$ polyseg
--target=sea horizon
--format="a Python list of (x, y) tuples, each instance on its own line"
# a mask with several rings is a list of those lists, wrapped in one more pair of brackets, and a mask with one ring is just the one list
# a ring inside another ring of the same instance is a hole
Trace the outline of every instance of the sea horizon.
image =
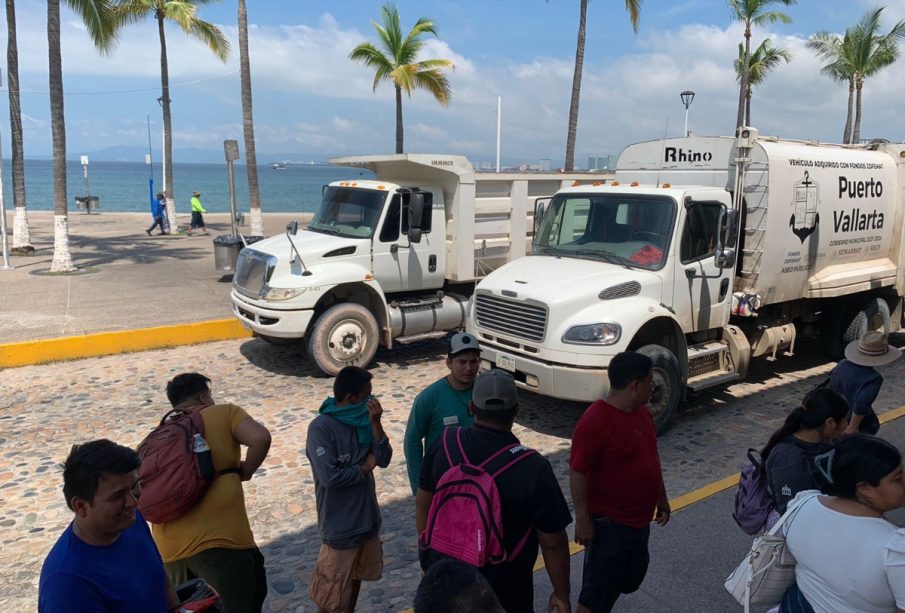
[[(275, 170), (270, 163), (257, 165), (262, 212), (313, 212), (320, 202), (323, 185), (333, 181), (374, 177), (370, 170), (324, 164), (292, 163)], [(100, 212), (150, 212), (149, 178), (153, 178), (153, 194), (162, 191), (161, 163), (150, 165), (141, 162), (90, 161), (88, 167), (88, 191), (99, 198)], [(174, 199), (178, 211), (188, 210), (193, 190), (202, 192), (202, 205), (210, 212), (229, 212), (229, 176), (225, 163), (177, 162), (173, 164)], [(53, 210), (53, 189), (52, 160), (25, 158), (26, 204), (28, 210), (41, 211)], [(75, 197), (86, 195), (83, 167), (78, 160), (67, 160), (67, 195), (69, 211), (78, 212)], [(234, 167), (236, 202), (238, 212), (249, 210), (246, 165), (237, 163)], [(2, 177), (5, 208), (11, 212), (14, 206), (10, 159), (4, 158), (2, 169)]]

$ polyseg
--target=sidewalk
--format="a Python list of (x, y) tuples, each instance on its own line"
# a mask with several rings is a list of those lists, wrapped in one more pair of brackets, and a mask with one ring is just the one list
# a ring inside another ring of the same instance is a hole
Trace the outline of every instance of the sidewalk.
[[(92, 213), (70, 212), (70, 246), (74, 264), (88, 270), (87, 274), (48, 276), (33, 274), (50, 268), (53, 250), (53, 217), (50, 211), (29, 212), (32, 242), (38, 255), (27, 257), (13, 256), (10, 261), (16, 270), (0, 272), (0, 344), (232, 318), (230, 302), (231, 276), (215, 270), (212, 241), (216, 236), (230, 233), (229, 214), (206, 214), (210, 236), (147, 236), (145, 230), (151, 223), (150, 215), (138, 213)], [(281, 232), (291, 219), (302, 219), (304, 214), (265, 214), (265, 233), (271, 235)], [(190, 215), (178, 215), (180, 227), (187, 227)], [(7, 211), (7, 221), (11, 233), (13, 212)], [(246, 224), (239, 232), (250, 234), (250, 227)]]

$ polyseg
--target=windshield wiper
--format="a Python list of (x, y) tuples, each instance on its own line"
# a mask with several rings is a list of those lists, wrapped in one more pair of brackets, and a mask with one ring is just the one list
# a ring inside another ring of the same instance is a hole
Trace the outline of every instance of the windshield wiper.
[(561, 253), (553, 247), (549, 246), (541, 246), (536, 249), (545, 255), (548, 255), (559, 258), (561, 257)]
[(579, 249), (574, 252), (577, 255), (583, 255), (597, 257), (609, 263), (622, 266), (630, 270), (634, 268), (620, 257), (610, 252), (588, 249)]

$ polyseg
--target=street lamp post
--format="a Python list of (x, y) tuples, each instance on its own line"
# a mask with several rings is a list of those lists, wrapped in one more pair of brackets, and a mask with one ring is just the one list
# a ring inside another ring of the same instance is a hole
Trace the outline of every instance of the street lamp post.
[(695, 93), (694, 91), (686, 90), (681, 93), (680, 97), (685, 107), (685, 129), (684, 136), (689, 136), (688, 127), (688, 112), (690, 105), (694, 99)]

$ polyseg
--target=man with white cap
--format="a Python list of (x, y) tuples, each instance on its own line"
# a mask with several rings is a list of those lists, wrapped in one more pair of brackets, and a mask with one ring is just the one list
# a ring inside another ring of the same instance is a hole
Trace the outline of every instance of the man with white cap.
[(411, 489), (414, 495), (418, 486), (420, 469), (425, 452), (447, 427), (467, 427), (473, 423), (473, 418), (469, 412), (469, 405), (472, 399), (472, 388), (480, 366), (480, 350), (477, 338), (468, 333), (461, 332), (453, 335), (450, 340), (446, 362), (449, 373), (420, 392), (414, 401), (405, 431), (404, 450)]
[(900, 349), (889, 346), (887, 334), (877, 331), (868, 331), (858, 340), (848, 344), (845, 350), (845, 357), (832, 371), (830, 381), (831, 388), (846, 399), (850, 409), (848, 426), (845, 433), (850, 434), (860, 432), (876, 434), (879, 428), (879, 420), (872, 406), (880, 391), (884, 377), (874, 368), (888, 364), (898, 359), (902, 354)]

